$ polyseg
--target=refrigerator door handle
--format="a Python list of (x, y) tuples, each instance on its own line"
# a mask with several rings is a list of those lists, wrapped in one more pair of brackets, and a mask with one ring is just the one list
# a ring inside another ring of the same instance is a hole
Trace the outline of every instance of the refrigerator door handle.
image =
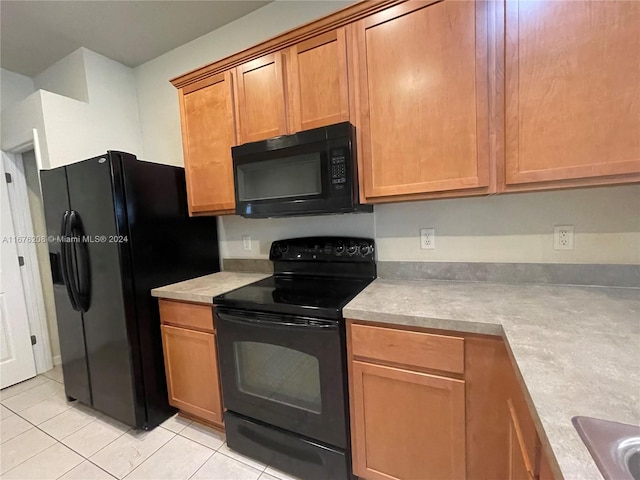
[(77, 304), (80, 312), (84, 313), (88, 310), (90, 305), (91, 283), (91, 276), (88, 250), (85, 233), (81, 218), (77, 211), (71, 210), (69, 216), (68, 227), (69, 233), (77, 240), (73, 242), (75, 249), (78, 272), (79, 282), (77, 286), (75, 283), (75, 277), (72, 283)]
[(71, 286), (70, 277), (73, 277), (73, 272), (70, 263), (69, 241), (68, 234), (69, 213), (70, 213), (67, 209), (64, 213), (62, 218), (60, 238), (61, 244), (61, 270), (63, 282), (66, 288), (68, 297), (72, 307), (74, 310), (78, 311), (77, 303)]

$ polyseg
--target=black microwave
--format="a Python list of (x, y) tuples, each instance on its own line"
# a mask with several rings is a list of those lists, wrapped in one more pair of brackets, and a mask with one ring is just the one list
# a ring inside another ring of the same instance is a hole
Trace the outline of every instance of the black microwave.
[(236, 214), (249, 218), (297, 216), (357, 212), (372, 212), (372, 205), (359, 205), (356, 156), (355, 151), (355, 128), (348, 122), (332, 125), (232, 147), (236, 208)]

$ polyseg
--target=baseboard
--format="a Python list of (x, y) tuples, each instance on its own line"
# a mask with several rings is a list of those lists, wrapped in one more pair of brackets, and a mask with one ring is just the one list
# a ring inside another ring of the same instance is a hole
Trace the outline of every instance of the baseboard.
[(59, 355), (55, 356), (53, 356), (52, 361), (54, 366), (61, 365), (62, 361), (61, 360), (61, 356)]

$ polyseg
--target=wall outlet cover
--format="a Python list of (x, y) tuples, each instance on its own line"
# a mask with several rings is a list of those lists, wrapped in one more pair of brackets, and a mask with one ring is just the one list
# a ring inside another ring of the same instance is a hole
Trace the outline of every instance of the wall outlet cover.
[(420, 249), (426, 250), (435, 249), (435, 228), (420, 228)]
[(251, 251), (252, 249), (252, 247), (251, 236), (247, 235), (243, 235), (242, 237), (243, 249), (245, 251)]
[(574, 250), (574, 225), (560, 225), (558, 226), (554, 226), (554, 250)]

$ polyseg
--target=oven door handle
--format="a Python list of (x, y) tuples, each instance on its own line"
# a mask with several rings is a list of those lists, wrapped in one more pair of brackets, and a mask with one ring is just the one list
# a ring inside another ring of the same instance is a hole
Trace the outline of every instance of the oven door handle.
[(292, 317), (296, 321), (283, 321), (282, 316), (253, 312), (246, 314), (243, 312), (231, 312), (216, 306), (215, 311), (216, 315), (222, 320), (239, 324), (245, 324), (249, 323), (263, 325), (290, 327), (298, 327), (306, 329), (338, 329), (338, 323), (334, 321), (308, 318), (304, 317)]

